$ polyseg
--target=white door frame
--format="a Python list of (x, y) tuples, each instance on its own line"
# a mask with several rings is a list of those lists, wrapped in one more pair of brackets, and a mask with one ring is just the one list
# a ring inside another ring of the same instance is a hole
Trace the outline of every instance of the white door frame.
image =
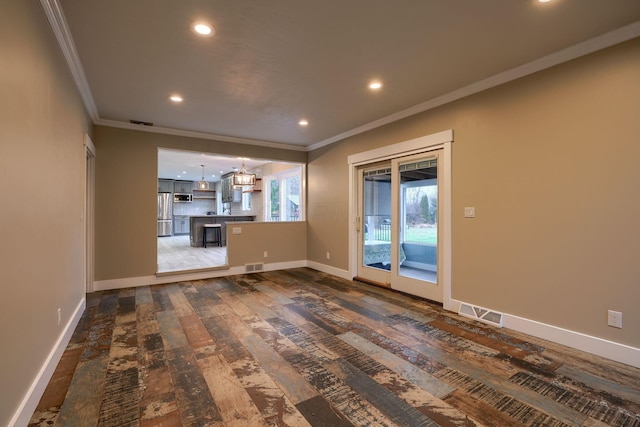
[(442, 246), (443, 263), (439, 278), (443, 288), (443, 305), (445, 309), (453, 310), (457, 309), (452, 302), (452, 265), (451, 261), (452, 201), (451, 159), (453, 138), (453, 129), (389, 145), (348, 156), (349, 178), (349, 270), (351, 277), (355, 277), (357, 273), (357, 266), (358, 234), (357, 229), (358, 199), (357, 195), (358, 177), (358, 166), (408, 155), (425, 153), (437, 149), (442, 149), (442, 175), (439, 179), (439, 190), (442, 196), (442, 217), (438, 219), (442, 222), (442, 237), (438, 244)]
[(83, 215), (83, 265), (82, 269), (84, 294), (92, 292), (94, 287), (94, 244), (95, 192), (95, 163), (96, 149), (88, 134), (84, 134), (84, 139), (85, 165), (84, 170), (85, 174), (84, 187), (84, 204), (82, 209)]

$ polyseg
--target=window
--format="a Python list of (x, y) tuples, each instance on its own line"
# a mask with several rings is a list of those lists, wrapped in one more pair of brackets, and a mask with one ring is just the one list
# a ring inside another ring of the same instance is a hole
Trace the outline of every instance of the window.
[(296, 167), (280, 173), (267, 176), (263, 179), (265, 209), (265, 221), (295, 221), (304, 220), (303, 211), (303, 191), (302, 166), (296, 166)]
[(252, 193), (251, 194), (252, 187), (250, 186), (243, 186), (242, 189), (242, 211), (251, 211), (252, 209), (251, 197)]

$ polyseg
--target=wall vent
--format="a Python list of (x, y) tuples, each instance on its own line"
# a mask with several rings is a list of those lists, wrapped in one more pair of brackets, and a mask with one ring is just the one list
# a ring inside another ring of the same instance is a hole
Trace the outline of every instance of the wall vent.
[(502, 313), (465, 303), (461, 303), (459, 310), (460, 315), (493, 325), (499, 327), (503, 327), (503, 315)]
[(263, 271), (264, 269), (264, 263), (260, 262), (258, 263), (245, 264), (245, 272), (250, 273), (250, 272), (254, 272)]

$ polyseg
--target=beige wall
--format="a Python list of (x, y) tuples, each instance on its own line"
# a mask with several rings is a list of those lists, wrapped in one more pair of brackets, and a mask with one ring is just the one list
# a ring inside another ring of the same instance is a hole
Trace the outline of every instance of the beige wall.
[(99, 126), (95, 126), (93, 141), (98, 152), (96, 159), (96, 240), (95, 280), (104, 280), (150, 276), (156, 274), (157, 254), (157, 148), (165, 148), (234, 155), (283, 161), (306, 162), (306, 152), (242, 145), (223, 142)]
[[(306, 222), (270, 222), (229, 224), (227, 230), (228, 256), (233, 262), (233, 266), (242, 266), (248, 263), (256, 263), (263, 262), (267, 264), (297, 261), (303, 261), (307, 259), (307, 253)], [(230, 228), (241, 227), (242, 234), (232, 234)], [(264, 257), (265, 250), (268, 256)]]
[[(635, 162), (640, 156), (640, 40), (635, 40), (310, 153), (308, 172), (308, 238), (305, 242), (304, 223), (243, 224), (243, 234), (234, 236), (230, 251), (237, 251), (238, 266), (247, 262), (284, 262), (303, 258), (348, 269), (348, 174), (347, 155), (451, 128), (456, 132), (453, 153), (453, 298), (634, 346), (640, 348), (640, 314), (635, 310), (640, 297), (640, 264), (635, 259), (640, 250), (640, 199), (637, 188), (640, 172)], [(38, 2), (11, 0), (0, 2), (0, 171), (5, 189), (16, 189), (0, 206), (3, 276), (0, 339), (5, 343), (0, 370), (1, 383), (12, 385), (0, 398), (0, 426), (8, 423), (82, 297), (82, 220), (84, 169), (83, 133), (90, 131), (89, 119)], [(173, 148), (305, 162), (307, 153), (256, 147), (96, 126), (93, 137), (96, 148), (96, 281), (153, 275), (156, 268), (156, 183), (157, 147)], [(624, 330), (610, 329), (605, 324), (607, 308), (624, 312)], [(463, 206), (476, 206), (478, 217), (472, 221), (462, 218)], [(272, 236), (281, 236), (281, 226), (290, 237), (285, 244)], [(62, 325), (56, 325), (56, 309), (62, 309)]]
[[(308, 259), (348, 270), (348, 155), (453, 128), (453, 295), (452, 298), (640, 348), (640, 309), (640, 263), (636, 259), (640, 252), (640, 166), (640, 38), (403, 120), (310, 153), (308, 169), (309, 178)], [(620, 330), (606, 326), (607, 308), (623, 312), (624, 328)], [(464, 206), (476, 206), (476, 219), (463, 219)], [(325, 259), (325, 251), (332, 251), (331, 261)]]
[[(1, 387), (0, 410), (0, 425), (7, 425), (62, 333), (64, 327), (83, 298), (82, 257), (83, 252), (81, 211), (83, 204), (84, 178), (84, 162), (83, 134), (89, 130), (89, 121), (76, 88), (39, 3), (34, 1), (9, 0), (0, 2), (0, 144), (0, 175), (4, 190), (0, 208), (0, 267), (2, 271), (0, 308), (0, 341), (3, 347), (0, 368)], [(59, 307), (63, 318), (59, 327), (56, 320)]]

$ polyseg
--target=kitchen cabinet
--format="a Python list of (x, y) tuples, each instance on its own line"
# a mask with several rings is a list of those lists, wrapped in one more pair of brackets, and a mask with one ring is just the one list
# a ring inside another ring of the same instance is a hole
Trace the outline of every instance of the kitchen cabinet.
[(193, 189), (193, 182), (191, 181), (174, 181), (174, 192), (177, 193), (192, 193)]
[(233, 177), (232, 173), (221, 176), (221, 181), (222, 203), (229, 203), (234, 201), (234, 194), (232, 182)]
[(174, 188), (174, 181), (172, 180), (160, 179), (158, 181), (158, 192), (168, 193), (172, 193)]
[[(190, 246), (195, 247), (203, 247), (203, 224), (222, 224), (222, 241), (223, 246), (226, 246), (226, 233), (227, 223), (231, 222), (246, 221), (255, 221), (255, 216), (247, 215), (208, 215), (204, 216), (189, 216), (190, 226)], [(207, 236), (211, 238), (213, 236)]]
[[(216, 194), (215, 190), (212, 189), (208, 190), (200, 190), (194, 189), (193, 192), (193, 199), (196, 200), (215, 200), (216, 198)], [(210, 188), (214, 187), (210, 183)]]
[(177, 215), (175, 216), (174, 217), (174, 235), (180, 235), (189, 234), (189, 216), (185, 216)]

